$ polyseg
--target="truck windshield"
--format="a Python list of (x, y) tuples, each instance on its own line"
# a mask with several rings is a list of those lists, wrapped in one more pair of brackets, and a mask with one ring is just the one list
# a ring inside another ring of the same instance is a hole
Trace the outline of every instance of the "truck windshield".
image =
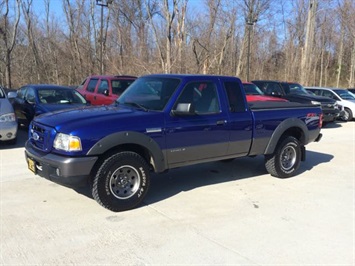
[(158, 77), (141, 77), (132, 83), (129, 87), (116, 101), (116, 103), (121, 104), (129, 105), (135, 107), (146, 110), (162, 111), (178, 86), (181, 80), (176, 78)]

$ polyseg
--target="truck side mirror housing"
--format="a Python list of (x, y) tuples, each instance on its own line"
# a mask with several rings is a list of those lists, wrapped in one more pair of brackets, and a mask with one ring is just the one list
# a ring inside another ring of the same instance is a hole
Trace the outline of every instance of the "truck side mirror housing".
[(172, 110), (171, 113), (174, 116), (188, 116), (195, 115), (195, 112), (193, 107), (191, 103), (178, 103), (176, 109)]

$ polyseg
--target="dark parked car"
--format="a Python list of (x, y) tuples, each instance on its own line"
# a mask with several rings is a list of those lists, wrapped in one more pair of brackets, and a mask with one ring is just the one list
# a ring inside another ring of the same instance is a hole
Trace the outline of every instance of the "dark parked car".
[(128, 87), (132, 83), (138, 78), (134, 76), (123, 76), (101, 75), (94, 75), (86, 78), (76, 89), (93, 105), (109, 105), (113, 103)]
[(242, 83), (246, 94), (246, 98), (248, 102), (261, 101), (272, 101), (283, 102), (287, 102), (288, 100), (278, 97), (266, 96), (254, 83), (248, 82), (244, 82)]
[(55, 85), (39, 84), (38, 85), (30, 84), (22, 87), (16, 92), (10, 92), (9, 97), (13, 106), (19, 123), (28, 126), (30, 121), (36, 116), (44, 113), (89, 105), (82, 95), (74, 89), (68, 87)]
[(334, 122), (340, 115), (341, 111), (341, 107), (338, 106), (335, 100), (325, 97), (313, 95), (309, 93), (305, 90), (301, 84), (294, 82), (287, 82), (268, 80), (253, 80), (252, 82), (258, 86), (266, 95), (280, 97), (288, 100), (292, 102), (307, 103), (317, 105), (321, 105), (323, 113), (323, 120), (324, 124), (328, 122)]

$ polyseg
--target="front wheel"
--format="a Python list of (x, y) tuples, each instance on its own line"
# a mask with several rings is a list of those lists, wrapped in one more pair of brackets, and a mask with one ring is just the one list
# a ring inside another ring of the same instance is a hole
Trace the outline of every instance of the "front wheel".
[(149, 167), (146, 161), (139, 155), (133, 152), (119, 152), (107, 157), (97, 171), (93, 181), (92, 194), (95, 200), (101, 205), (106, 208), (116, 212), (131, 209), (135, 207), (141, 203), (147, 193), (150, 184)]
[(351, 121), (353, 119), (353, 115), (352, 111), (348, 108), (344, 108), (344, 112), (345, 112), (344, 116), (341, 118), (345, 121)]
[(301, 159), (301, 146), (298, 140), (295, 137), (289, 136), (280, 141), (273, 154), (265, 156), (265, 166), (268, 172), (273, 176), (281, 178), (285, 178), (293, 176), (299, 168)]

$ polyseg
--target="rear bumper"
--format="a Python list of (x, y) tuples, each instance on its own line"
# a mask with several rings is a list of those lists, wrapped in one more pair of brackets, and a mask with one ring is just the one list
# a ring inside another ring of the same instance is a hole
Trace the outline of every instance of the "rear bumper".
[(25, 154), (27, 165), (30, 161), (34, 163), (35, 169), (34, 173), (40, 176), (60, 184), (67, 185), (73, 187), (81, 186), (86, 185), (92, 169), (92, 168), (99, 157), (66, 157), (49, 153), (48, 154), (40, 152), (32, 147), (31, 143), (28, 140), (25, 145)]

